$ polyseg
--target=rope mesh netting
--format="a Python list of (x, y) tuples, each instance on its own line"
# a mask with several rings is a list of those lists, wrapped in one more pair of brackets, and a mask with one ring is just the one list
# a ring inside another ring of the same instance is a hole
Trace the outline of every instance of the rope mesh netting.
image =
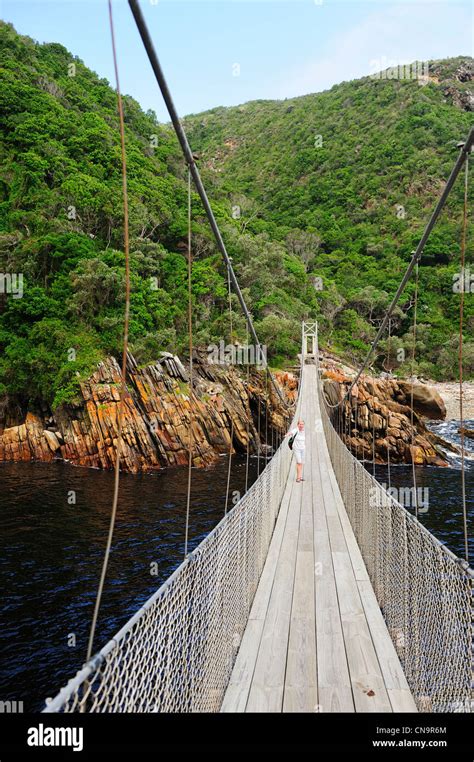
[(380, 607), (419, 711), (430, 712), (469, 712), (474, 710), (472, 686), (473, 674), (473, 572), (462, 559), (458, 558), (436, 539), (423, 525), (386, 491), (346, 447), (330, 421), (324, 393), (319, 382), (318, 388), (323, 426), (331, 460), (346, 509)]
[[(218, 712), (229, 681), (270, 544), (290, 466), (291, 452), (285, 439), (248, 492), (112, 640), (48, 703), (45, 712)], [(424, 526), (387, 492), (345, 446), (329, 418), (324, 392), (318, 382), (323, 429), (338, 484), (372, 584), (390, 634), (420, 712), (473, 712), (473, 570), (446, 548)]]
[(214, 712), (220, 709), (267, 554), (288, 474), (292, 453), (284, 440), (257, 480), (235, 506), (112, 640), (74, 677), (46, 707), (45, 712)]

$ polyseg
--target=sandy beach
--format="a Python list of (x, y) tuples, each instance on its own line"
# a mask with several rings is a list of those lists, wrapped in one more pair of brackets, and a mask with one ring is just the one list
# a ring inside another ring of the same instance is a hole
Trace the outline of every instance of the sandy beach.
[[(428, 382), (428, 385), (436, 389), (444, 401), (447, 411), (446, 420), (459, 420), (460, 416), (459, 406), (460, 392), (459, 382)], [(464, 420), (474, 419), (474, 382), (470, 381), (463, 384), (463, 412)]]

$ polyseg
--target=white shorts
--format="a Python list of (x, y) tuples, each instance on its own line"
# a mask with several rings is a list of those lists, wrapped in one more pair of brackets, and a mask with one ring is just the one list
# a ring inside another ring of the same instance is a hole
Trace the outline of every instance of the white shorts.
[(293, 451), (296, 461), (297, 464), (304, 464), (305, 460), (305, 450), (301, 449), (295, 449), (294, 447)]

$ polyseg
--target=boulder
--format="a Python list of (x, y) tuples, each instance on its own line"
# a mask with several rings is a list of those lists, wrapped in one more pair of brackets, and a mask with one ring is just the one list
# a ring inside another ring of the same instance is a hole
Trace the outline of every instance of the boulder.
[(446, 417), (446, 407), (439, 393), (434, 389), (426, 385), (414, 383), (413, 388), (411, 382), (399, 381), (398, 385), (405, 398), (405, 404), (411, 406), (412, 387), (413, 389), (413, 408), (422, 415), (432, 420), (444, 420)]
[(60, 449), (60, 443), (57, 437), (54, 432), (48, 430), (44, 430), (44, 435), (46, 439), (47, 443), (53, 453)]
[(339, 383), (331, 379), (324, 379), (323, 386), (324, 393), (330, 405), (334, 405), (338, 403), (341, 399), (341, 391)]
[[(437, 419), (445, 417), (446, 413), (443, 401), (437, 392), (426, 385), (417, 382), (414, 388), (413, 399), (414, 405), (411, 409), (411, 382), (388, 379), (378, 379), (362, 376), (353, 390), (351, 397), (343, 405), (343, 429), (347, 432), (344, 438), (345, 443), (358, 458), (372, 459), (374, 450), (376, 462), (387, 462), (389, 457), (392, 463), (409, 463), (413, 461), (418, 465), (447, 465), (444, 455), (444, 449), (451, 449), (444, 441), (428, 430), (423, 420), (423, 416)], [(324, 381), (324, 390), (327, 398), (334, 405), (347, 391), (351, 380), (346, 377), (339, 385), (334, 377)], [(375, 433), (375, 445), (372, 441)]]

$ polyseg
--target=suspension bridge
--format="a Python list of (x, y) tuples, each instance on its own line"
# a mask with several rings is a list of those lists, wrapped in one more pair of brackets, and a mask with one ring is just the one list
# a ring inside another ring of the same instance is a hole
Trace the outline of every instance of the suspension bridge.
[[(318, 349), (306, 355), (302, 351), (301, 380), (295, 419), (305, 419), (308, 457), (305, 482), (295, 482), (288, 443), (284, 439), (255, 484), (164, 584), (102, 650), (47, 705), (45, 711), (112, 712), (359, 712), (472, 711), (472, 607), (473, 572), (388, 493), (346, 448), (331, 422), (318, 368)], [(308, 336), (316, 343), (316, 324), (303, 325), (303, 348)]]
[[(293, 420), (305, 419), (307, 459), (304, 482), (295, 481), (287, 439), (283, 439), (254, 484), (156, 592), (97, 654), (90, 655), (114, 524), (120, 465), (120, 426), (117, 451), (116, 484), (109, 536), (85, 665), (44, 708), (48, 712), (473, 712), (473, 572), (467, 560), (456, 557), (387, 491), (347, 449), (337, 430), (337, 410), (351, 395), (387, 325), (407, 282), (416, 270), (426, 242), (462, 167), (466, 168), (462, 262), (464, 268), (468, 160), (474, 140), (471, 130), (371, 347), (342, 400), (334, 406), (326, 396), (319, 361), (317, 322), (303, 322), (299, 390)], [(191, 183), (193, 179), (225, 263), (229, 280), (239, 300), (259, 356), (260, 344), (181, 123), (179, 119), (137, 0), (128, 0), (189, 169), (188, 218), (190, 222)], [(189, 303), (191, 382), (192, 391), (191, 299)], [(117, 77), (123, 155), (123, 118)], [(191, 233), (189, 229), (189, 271), (191, 267)], [(283, 394), (266, 368), (277, 393)], [(466, 531), (466, 505), (463, 493), (464, 523)], [(462, 393), (462, 353), (460, 363)]]
[[(305, 421), (309, 463), (303, 483), (296, 483), (292, 468), (282, 488), (280, 509), (265, 564), (222, 706), (222, 711), (285, 712), (416, 711), (416, 706), (378, 605), (366, 568), (345, 510), (324, 436), (318, 393), (317, 364), (302, 364), (298, 417)], [(315, 341), (316, 325), (303, 325), (303, 348), (309, 336)], [(317, 351), (308, 359), (317, 361)]]

